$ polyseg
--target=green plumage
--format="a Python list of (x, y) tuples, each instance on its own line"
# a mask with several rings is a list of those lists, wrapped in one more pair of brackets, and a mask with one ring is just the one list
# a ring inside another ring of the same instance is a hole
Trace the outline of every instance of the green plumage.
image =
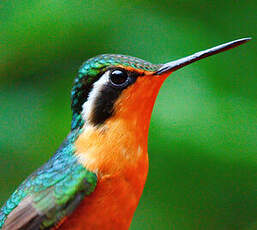
[(123, 66), (131, 67), (135, 69), (143, 70), (148, 71), (155, 71), (159, 69), (161, 65), (162, 64), (153, 64), (144, 60), (134, 57), (124, 55), (110, 54), (103, 54), (98, 56), (97, 56), (90, 59), (85, 62), (84, 62), (79, 71), (82, 75), (86, 75), (87, 74), (91, 76), (95, 76), (99, 70), (103, 68), (103, 67), (120, 65)]
[[(0, 212), (0, 230), (3, 225), (8, 215), (24, 200), (28, 197), (31, 197), (32, 205), (40, 214), (35, 219), (35, 229), (46, 229), (51, 226), (52, 226), (65, 216), (71, 213), (74, 209), (84, 197), (94, 191), (97, 182), (97, 178), (95, 174), (85, 169), (77, 160), (74, 154), (74, 149), (73, 144), (77, 136), (78, 131), (73, 131), (67, 138), (55, 155), (44, 165), (35, 172), (21, 184), (17, 190), (13, 194), (2, 208)], [(37, 218), (41, 221), (37, 223)]]

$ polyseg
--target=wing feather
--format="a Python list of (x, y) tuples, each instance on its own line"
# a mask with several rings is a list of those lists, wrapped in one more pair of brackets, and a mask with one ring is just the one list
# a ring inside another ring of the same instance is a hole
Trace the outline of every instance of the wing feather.
[(57, 151), (57, 152), (46, 164), (35, 172), (26, 180), (25, 180), (9, 199), (0, 211), (0, 229), (5, 230), (43, 230), (50, 229), (55, 226), (65, 217), (71, 214), (84, 198), (86, 196), (93, 192), (97, 183), (97, 177), (95, 173), (89, 171), (80, 164), (74, 154), (73, 149), (68, 142)]

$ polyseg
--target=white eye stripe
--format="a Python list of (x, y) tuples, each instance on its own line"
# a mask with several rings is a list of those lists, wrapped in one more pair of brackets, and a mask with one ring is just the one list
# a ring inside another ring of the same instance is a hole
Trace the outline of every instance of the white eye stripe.
[(87, 101), (83, 104), (82, 109), (82, 115), (83, 119), (87, 122), (90, 122), (90, 119), (92, 115), (92, 112), (94, 108), (94, 103), (96, 99), (99, 95), (99, 93), (103, 87), (107, 84), (108, 84), (109, 80), (110, 71), (111, 70), (107, 71), (99, 78), (99, 80), (94, 83), (92, 88), (88, 96), (88, 97)]

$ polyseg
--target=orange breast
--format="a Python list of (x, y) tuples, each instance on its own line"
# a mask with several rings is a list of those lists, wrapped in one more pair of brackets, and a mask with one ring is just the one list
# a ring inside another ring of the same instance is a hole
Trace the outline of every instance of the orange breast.
[[(139, 187), (138, 181), (143, 179), (135, 175), (133, 181), (134, 179), (134, 187), (131, 183), (131, 179), (132, 173), (128, 169), (128, 174), (124, 177), (119, 176), (121, 175), (107, 176), (103, 177), (99, 182), (97, 186), (95, 191), (89, 196), (85, 198), (83, 202), (72, 215), (62, 224), (61, 229), (64, 230), (85, 230), (83, 229), (92, 230), (94, 229), (99, 230), (128, 230), (134, 213), (139, 201), (139, 199), (143, 190), (143, 182)], [(144, 171), (147, 172), (147, 165), (141, 165), (144, 167)], [(146, 174), (143, 176), (146, 177)]]

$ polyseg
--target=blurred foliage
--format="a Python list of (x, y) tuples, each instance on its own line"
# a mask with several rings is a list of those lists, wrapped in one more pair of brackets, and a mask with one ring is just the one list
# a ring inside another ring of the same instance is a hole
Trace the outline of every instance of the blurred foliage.
[(52, 155), (69, 131), (71, 118), (70, 103), (70, 91), (73, 79), (80, 64), (90, 57), (102, 53), (121, 53), (139, 57), (157, 63), (163, 63), (224, 42), (243, 37), (252, 36), (254, 40), (243, 46), (189, 66), (173, 74), (166, 82), (160, 92), (153, 114), (149, 138), (150, 169), (147, 184), (130, 229), (177, 229), (181, 230), (218, 229), (239, 229), (248, 230), (257, 228), (257, 194), (256, 190), (257, 172), (256, 142), (257, 134), (256, 59), (257, 3), (253, 0), (238, 1), (234, 0), (220, 1), (191, 0), (155, 1), (127, 1), (37, 0), (6, 0), (0, 2), (0, 99), (1, 103), (0, 116), (0, 190), (1, 204), (5, 201), (18, 184)]

